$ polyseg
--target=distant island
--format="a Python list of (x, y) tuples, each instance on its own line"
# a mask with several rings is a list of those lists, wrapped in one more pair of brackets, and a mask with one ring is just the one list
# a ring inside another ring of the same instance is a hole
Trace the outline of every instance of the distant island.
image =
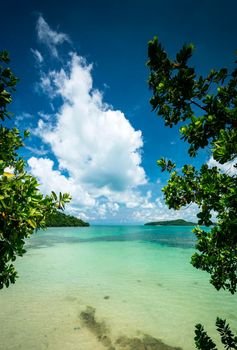
[(145, 225), (150, 226), (159, 226), (157, 225), (166, 226), (196, 226), (197, 224), (195, 223), (186, 221), (182, 219), (178, 219), (176, 220), (160, 221), (155, 222), (151, 222), (145, 223)]
[(61, 212), (57, 211), (56, 212), (49, 216), (47, 220), (46, 221), (46, 226), (49, 227), (85, 227), (90, 226), (89, 223), (85, 222), (82, 220), (70, 215), (67, 215)]

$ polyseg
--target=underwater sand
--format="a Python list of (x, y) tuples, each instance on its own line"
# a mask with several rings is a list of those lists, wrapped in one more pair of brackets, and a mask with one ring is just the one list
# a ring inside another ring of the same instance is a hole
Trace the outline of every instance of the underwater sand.
[[(189, 227), (107, 226), (94, 226), (87, 228), (51, 228), (46, 231), (38, 231), (27, 243), (27, 254), (17, 260), (18, 279), (15, 285), (0, 291), (0, 350), (26, 350), (61, 349), (66, 350), (135, 349), (146, 348), (139, 345), (129, 345), (123, 338), (143, 338), (145, 334), (155, 338), (172, 347), (179, 347), (185, 350), (195, 349), (194, 342), (194, 324), (202, 323), (209, 334), (216, 340), (215, 321), (217, 316), (228, 319), (233, 331), (237, 333), (237, 297), (223, 291), (217, 292), (209, 283), (207, 274), (193, 268), (189, 262), (194, 249), (194, 237)], [(154, 344), (147, 349), (156, 349)]]

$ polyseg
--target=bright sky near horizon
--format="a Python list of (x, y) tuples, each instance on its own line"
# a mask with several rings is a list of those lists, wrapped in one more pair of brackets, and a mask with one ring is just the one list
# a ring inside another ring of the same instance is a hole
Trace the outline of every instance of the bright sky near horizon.
[(64, 1), (1, 1), (1, 31), (0, 48), (10, 52), (12, 70), (20, 79), (10, 110), (15, 113), (14, 122), (20, 130), (30, 129), (31, 134), (22, 153), (27, 161), (29, 171), (38, 178), (43, 192), (70, 192), (74, 198), (66, 211), (92, 223), (142, 223), (154, 220), (182, 218), (195, 221), (196, 207), (191, 206), (178, 212), (169, 211), (163, 201), (161, 189), (167, 181), (167, 175), (161, 173), (155, 161), (163, 156), (176, 162), (179, 168), (185, 163), (192, 163), (198, 166), (203, 162), (212, 162), (208, 150), (202, 151), (196, 159), (190, 159), (187, 154), (187, 146), (179, 138), (178, 128), (168, 129), (150, 108), (149, 101), (151, 94), (147, 86), (148, 72), (146, 65), (148, 40), (157, 35), (170, 55), (174, 56), (183, 43), (193, 42), (196, 48), (192, 62), (199, 72), (204, 74), (213, 68), (232, 67), (235, 59), (234, 53), (237, 48), (237, 28), (236, 24), (237, 2), (233, 0), (220, 1), (160, 0), (136, 0)]

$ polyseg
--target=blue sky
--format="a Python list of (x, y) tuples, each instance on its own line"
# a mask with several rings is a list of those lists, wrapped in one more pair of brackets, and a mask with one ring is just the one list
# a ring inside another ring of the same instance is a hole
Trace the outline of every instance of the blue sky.
[(175, 1), (129, 0), (125, 1), (93, 0), (89, 2), (81, 1), (21, 1), (1, 2), (1, 11), (4, 15), (1, 20), (1, 48), (10, 51), (12, 69), (20, 79), (11, 109), (15, 114), (14, 121), (20, 130), (31, 129), (31, 135), (22, 154), (26, 159), (29, 171), (38, 178), (43, 192), (57, 191), (69, 191), (74, 197), (67, 211), (92, 223), (143, 223), (147, 221), (179, 217), (195, 220), (196, 208), (191, 206), (179, 212), (168, 211), (163, 201), (161, 189), (167, 179), (167, 175), (161, 173), (155, 162), (162, 156), (174, 160), (179, 167), (185, 163), (193, 163), (198, 166), (203, 162), (210, 162), (210, 150), (204, 150), (196, 160), (187, 157), (187, 146), (179, 138), (178, 128), (165, 128), (163, 121), (152, 112), (149, 104), (150, 92), (147, 85), (148, 71), (145, 64), (147, 59), (147, 42), (156, 34), (172, 57), (184, 43), (194, 42), (196, 48), (192, 63), (199, 73), (206, 74), (211, 68), (232, 67), (235, 58), (234, 53), (237, 48), (236, 1)]

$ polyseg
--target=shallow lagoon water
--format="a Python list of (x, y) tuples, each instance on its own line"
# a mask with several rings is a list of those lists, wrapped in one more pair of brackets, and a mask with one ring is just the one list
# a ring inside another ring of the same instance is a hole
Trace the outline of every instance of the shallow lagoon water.
[(189, 262), (194, 249), (195, 239), (190, 227), (108, 226), (94, 226), (87, 228), (51, 228), (46, 231), (38, 231), (27, 243), (27, 254), (16, 262), (19, 276), (15, 285), (0, 291), (0, 346), (2, 350), (14, 349), (35, 350), (48, 349), (52, 350), (61, 349), (97, 350), (110, 348), (82, 321), (81, 314), (89, 307), (94, 308), (96, 321), (105, 325), (106, 333), (116, 350), (121, 348), (115, 342), (120, 336), (141, 337), (146, 334), (159, 339), (166, 344), (182, 348), (186, 350), (195, 349), (193, 340), (195, 323), (202, 322), (209, 334), (216, 338), (214, 323), (217, 316), (227, 319), (231, 324), (233, 331), (237, 332), (237, 297), (223, 291), (217, 292), (209, 283), (207, 274), (193, 268)]

